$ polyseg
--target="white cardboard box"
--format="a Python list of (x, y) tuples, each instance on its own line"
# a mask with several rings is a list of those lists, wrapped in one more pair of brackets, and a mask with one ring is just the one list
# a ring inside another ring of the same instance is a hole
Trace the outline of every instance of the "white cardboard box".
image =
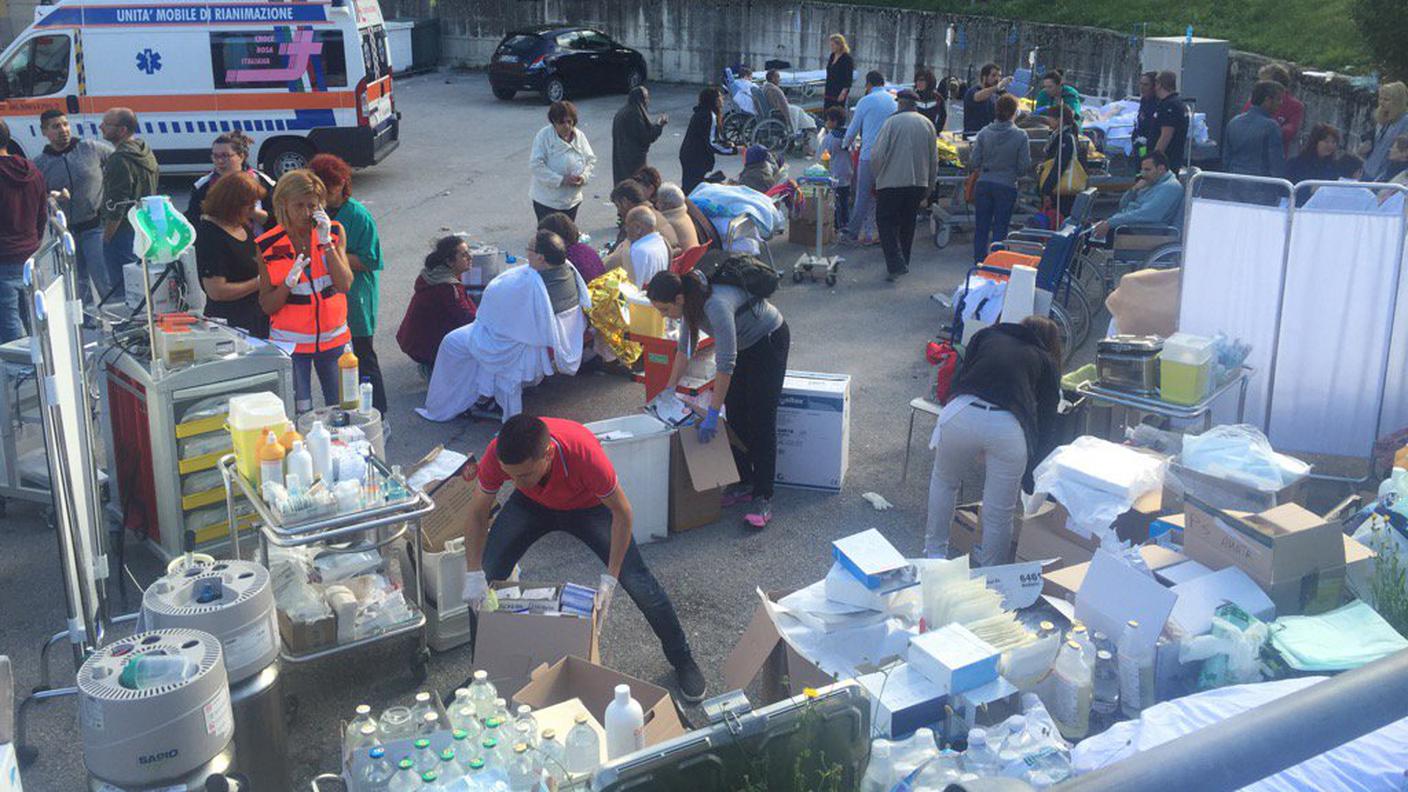
[(927, 678), (944, 694), (961, 693), (982, 686), (996, 679), (999, 653), (991, 646), (960, 624), (954, 623), (912, 638), (906, 658), (910, 666)]
[(899, 739), (911, 734), (918, 728), (939, 723), (945, 715), (944, 706), (946, 697), (923, 675), (906, 663), (902, 663), (888, 670), (861, 676), (856, 679), (870, 695), (872, 719), (872, 732), (891, 739)]
[[(617, 474), (619, 485), (631, 503), (633, 514), (633, 535), (637, 545), (669, 537), (669, 469), (671, 427), (653, 416), (641, 413), (586, 424), (586, 428), (598, 437)], [(615, 436), (611, 439), (601, 439), (601, 435), (614, 432), (625, 433), (625, 437)]]
[(837, 492), (841, 489), (848, 466), (850, 417), (850, 376), (800, 371), (787, 371), (777, 415), (777, 463), (775, 480), (778, 485)]

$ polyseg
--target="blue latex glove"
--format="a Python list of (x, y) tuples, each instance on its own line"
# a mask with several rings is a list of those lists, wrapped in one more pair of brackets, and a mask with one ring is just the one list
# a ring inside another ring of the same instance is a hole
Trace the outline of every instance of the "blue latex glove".
[(698, 437), (701, 443), (706, 444), (710, 443), (717, 433), (720, 414), (719, 410), (711, 407), (708, 411), (706, 415), (697, 426), (698, 432)]

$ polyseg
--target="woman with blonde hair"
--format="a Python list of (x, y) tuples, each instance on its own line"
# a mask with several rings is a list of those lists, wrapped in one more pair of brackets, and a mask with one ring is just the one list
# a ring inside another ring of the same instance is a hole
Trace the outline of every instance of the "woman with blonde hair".
[(1364, 179), (1370, 181), (1384, 181), (1389, 167), (1389, 154), (1394, 142), (1399, 136), (1408, 134), (1408, 87), (1401, 80), (1380, 85), (1377, 105), (1374, 116), (1377, 129), (1372, 139), (1366, 139), (1360, 147), (1360, 155), (1365, 157)]
[(831, 51), (827, 62), (824, 95), (824, 107), (845, 106), (854, 80), (855, 63), (845, 36), (840, 33), (832, 33), (827, 40)]
[(341, 224), (332, 221), (325, 208), (327, 193), (324, 183), (309, 169), (295, 169), (281, 176), (273, 193), (273, 214), (278, 224), (256, 240), (264, 264), (260, 272), (259, 304), (270, 317), (270, 342), (292, 355), (296, 413), (312, 410), (311, 379), (313, 368), (317, 371), (325, 403), (334, 405), (339, 401), (338, 358), (352, 339), (347, 322), (347, 293), (354, 280), (347, 256), (345, 234)]

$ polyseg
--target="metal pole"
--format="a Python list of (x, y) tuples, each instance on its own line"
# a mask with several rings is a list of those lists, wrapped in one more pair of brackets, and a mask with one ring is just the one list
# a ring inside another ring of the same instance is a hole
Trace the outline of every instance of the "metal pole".
[(1055, 787), (1063, 792), (1195, 790), (1203, 792), (1238, 789), (1303, 762), (1408, 716), (1408, 649), (1359, 668), (1349, 671), (1150, 749)]

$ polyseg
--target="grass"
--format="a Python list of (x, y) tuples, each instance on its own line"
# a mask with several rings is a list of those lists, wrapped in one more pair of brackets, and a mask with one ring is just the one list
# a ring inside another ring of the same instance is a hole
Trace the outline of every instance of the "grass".
[(1034, 22), (1089, 26), (1153, 36), (1182, 35), (1190, 23), (1196, 36), (1228, 39), (1234, 48), (1292, 61), (1306, 67), (1352, 72), (1367, 71), (1371, 59), (1368, 47), (1349, 16), (1350, 0), (1134, 0), (854, 0), (862, 4), (906, 7), (947, 13), (992, 16)]

